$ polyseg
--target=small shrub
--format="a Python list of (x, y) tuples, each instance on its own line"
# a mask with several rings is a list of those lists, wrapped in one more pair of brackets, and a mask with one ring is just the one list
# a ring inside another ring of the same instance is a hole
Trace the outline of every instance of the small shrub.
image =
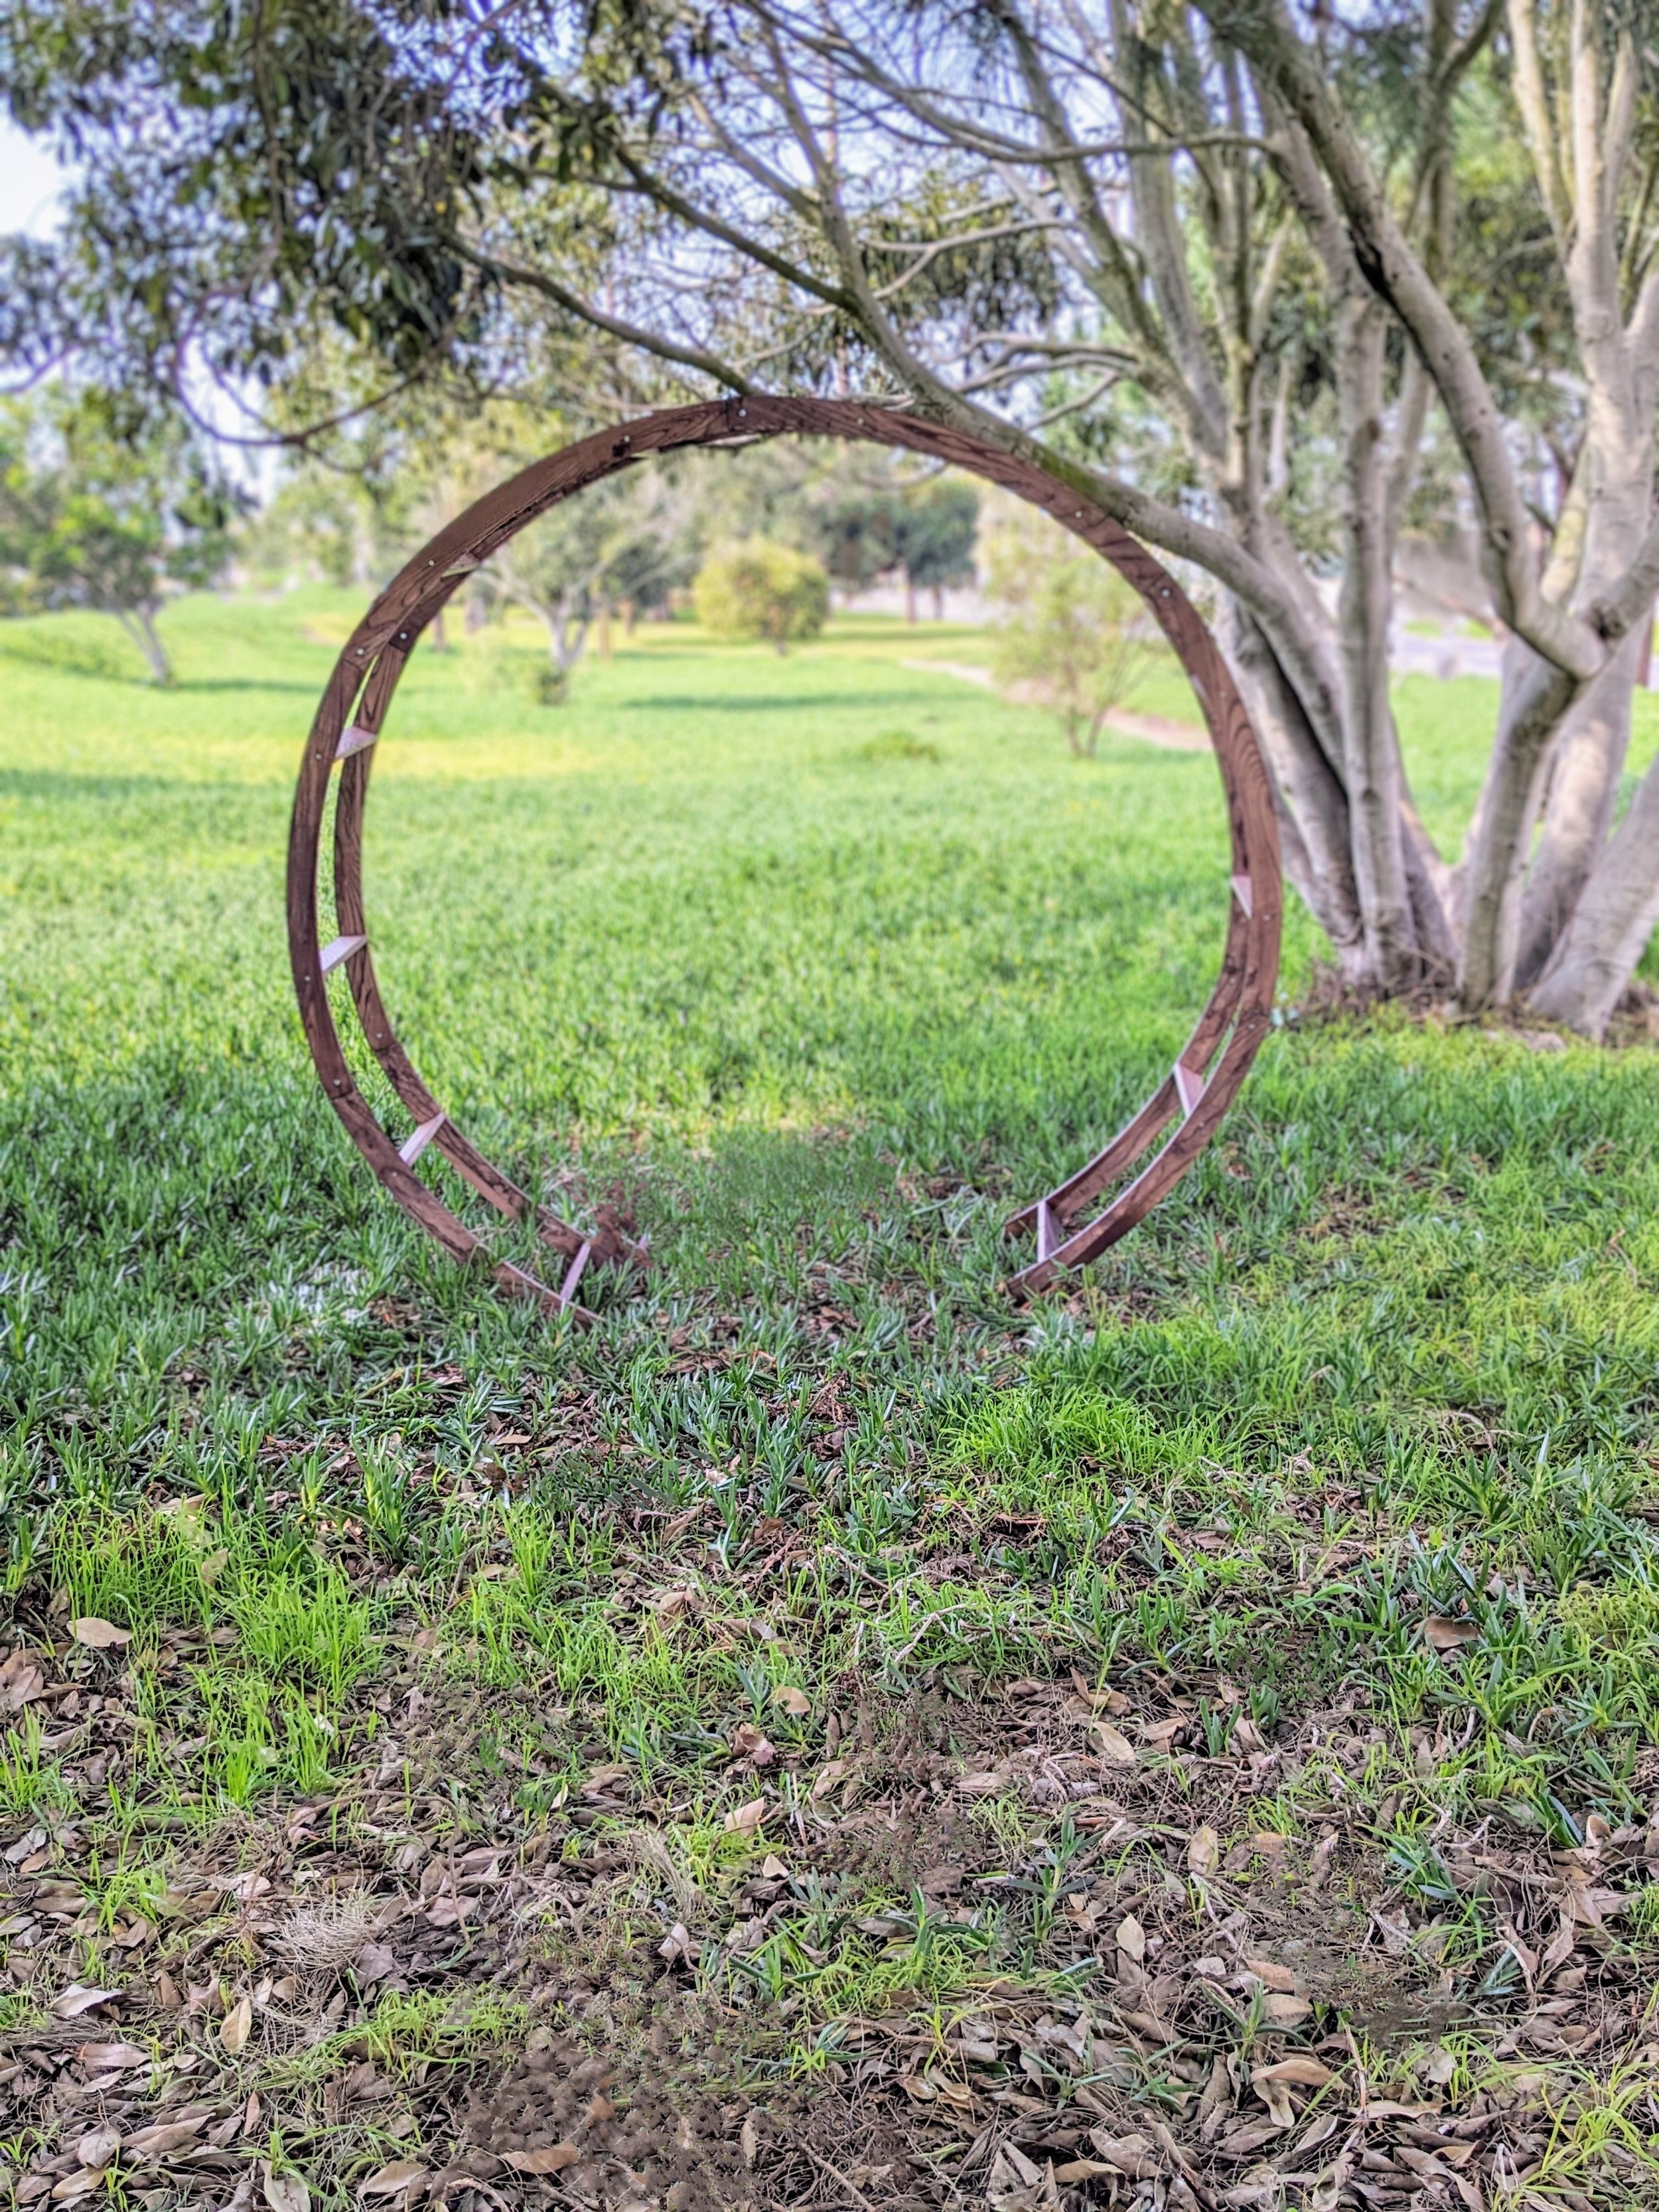
[(1133, 586), (1096, 554), (1078, 549), (1045, 515), (1002, 506), (987, 538), (988, 590), (1001, 611), (996, 631), (996, 676), (1004, 686), (1021, 689), (1058, 716), (1073, 756), (1093, 758), (1109, 714), (1121, 706), (1160, 655), (1156, 629)]
[(866, 741), (858, 748), (860, 757), (877, 763), (898, 760), (925, 760), (937, 762), (943, 757), (940, 748), (933, 742), (919, 738), (908, 731), (895, 729), (882, 732)]
[(713, 553), (695, 580), (694, 596), (698, 619), (715, 637), (769, 641), (782, 654), (790, 643), (817, 635), (829, 613), (830, 589), (827, 574), (817, 561), (790, 548), (763, 540), (752, 540)]

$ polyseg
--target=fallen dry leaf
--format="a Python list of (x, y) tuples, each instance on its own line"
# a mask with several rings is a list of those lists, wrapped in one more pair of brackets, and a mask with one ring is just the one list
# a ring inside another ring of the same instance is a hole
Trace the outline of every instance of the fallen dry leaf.
[(993, 2205), (1015, 2207), (1036, 2206), (1042, 2200), (1038, 2193), (1042, 2190), (1045, 2172), (1012, 2143), (1005, 2142), (997, 2148), (986, 2184), (986, 2196)]
[(310, 2195), (307, 2185), (301, 2176), (291, 2172), (279, 2174), (272, 2171), (267, 2161), (261, 2161), (262, 2194), (270, 2212), (309, 2212)]
[(96, 1650), (123, 1647), (132, 1640), (132, 1632), (118, 1626), (98, 1616), (85, 1616), (70, 1622), (69, 1630), (74, 1640)]
[(252, 2011), (251, 1998), (245, 1994), (226, 2014), (219, 2027), (219, 2039), (225, 2051), (234, 2057), (241, 2052), (248, 2039), (252, 2027)]
[(1263, 2122), (1249, 2122), (1229, 2129), (1221, 2137), (1220, 2147), (1224, 2154), (1235, 2159), (1243, 2159), (1284, 2132), (1284, 2127), (1276, 2120), (1270, 2119)]
[(116, 1990), (98, 1990), (75, 1982), (50, 2002), (48, 2010), (59, 2018), (66, 2020), (76, 2018), (100, 2006), (117, 2000), (123, 1993)]
[(359, 1985), (367, 1988), (389, 1977), (396, 1971), (397, 1962), (395, 1954), (388, 1946), (371, 1942), (365, 1945), (355, 1961), (353, 1971)]
[(402, 2195), (430, 2179), (430, 2171), (417, 2160), (398, 2160), (382, 2167), (359, 2185), (362, 2196), (374, 2197), (388, 2197)]
[(1297, 2054), (1271, 2064), (1253, 2069), (1252, 2082), (1266, 2081), (1316, 2088), (1324, 2087), (1335, 2078), (1333, 2071), (1310, 2055)]
[(105, 2128), (90, 2132), (81, 2137), (76, 2146), (76, 2160), (82, 2167), (100, 2172), (112, 2163), (120, 2146), (120, 2136), (113, 2130)]
[(624, 1765), (612, 1765), (598, 1768), (588, 1774), (582, 1785), (581, 1796), (588, 1802), (598, 1801), (613, 1794), (618, 1787), (629, 1784), (631, 1771)]
[(106, 2176), (103, 2172), (78, 2166), (57, 2182), (51, 2190), (52, 2201), (57, 2203), (69, 2203), (90, 2194), (104, 2186)]
[(798, 1687), (789, 1685), (780, 1685), (773, 1691), (774, 1702), (794, 1717), (805, 1718), (811, 1712), (811, 1701), (804, 1692)]
[(1253, 2077), (1252, 2085), (1255, 2093), (1267, 2107), (1271, 2118), (1280, 2129), (1288, 2129), (1295, 2124), (1296, 2113), (1287, 2087), (1284, 2083), (1269, 2079), (1264, 2074)]
[(1188, 1844), (1187, 1863), (1189, 1874), (1203, 1879), (1213, 1874), (1218, 1862), (1218, 1838), (1215, 1829), (1205, 1824), (1194, 1832)]
[(756, 1799), (729, 1811), (725, 1818), (724, 1827), (726, 1832), (751, 1832), (760, 1826), (764, 1818), (766, 1808), (764, 1799)]
[(690, 1963), (694, 1955), (693, 1941), (684, 1923), (677, 1922), (670, 1930), (668, 1936), (658, 1948), (658, 1955), (671, 1964), (682, 1958)]
[(1132, 1914), (1123, 1919), (1115, 1931), (1116, 1948), (1139, 1965), (1144, 1961), (1146, 1954), (1146, 1935), (1143, 1926)]
[(13, 1713), (44, 1693), (46, 1678), (40, 1662), (25, 1646), (15, 1649), (0, 1668), (0, 1705)]
[(747, 1759), (758, 1768), (775, 1763), (777, 1755), (775, 1747), (759, 1727), (752, 1722), (744, 1722), (738, 1726), (732, 1737), (730, 1749), (733, 1759)]
[(1162, 2162), (1156, 2146), (1149, 2136), (1137, 2132), (1115, 2136), (1103, 2128), (1091, 2130), (1089, 2140), (1100, 2157), (1115, 2172), (1130, 2179), (1151, 2179), (1158, 2172)]
[[(193, 2141), (205, 2124), (205, 2116), (183, 2121), (158, 2124), (139, 2130), (126, 2139), (125, 2147), (130, 2156), (139, 2162), (150, 2163)], [(273, 2208), (273, 2212), (287, 2212), (287, 2208)]]
[(1425, 1637), (1436, 1653), (1446, 1653), (1480, 1638), (1481, 1632), (1478, 1625), (1471, 1620), (1439, 1614), (1429, 1614), (1425, 1622)]
[(150, 2055), (147, 2050), (132, 2043), (112, 2041), (108, 2042), (90, 2042), (76, 2048), (76, 2057), (88, 2072), (108, 2072), (149, 2063)]
[(644, 1602), (665, 1626), (690, 1612), (700, 1603), (701, 1593), (696, 1587), (680, 1586), (667, 1589), (650, 1595)]
[(1310, 2016), (1312, 2009), (1310, 2003), (1304, 1998), (1286, 1994), (1271, 1993), (1262, 2000), (1263, 2016), (1270, 2026), (1282, 2027), (1297, 2025)]
[(1285, 1993), (1295, 1991), (1296, 1979), (1293, 1971), (1276, 1962), (1260, 1958), (1247, 1958), (1243, 1962), (1244, 1971), (1261, 1982), (1267, 1990)]
[(504, 2162), (515, 2172), (529, 2174), (556, 2173), (569, 2166), (580, 2162), (582, 2154), (577, 2147), (566, 2141), (550, 2147), (520, 2152), (502, 2153)]
[(1099, 1756), (1112, 1764), (1133, 1767), (1136, 1762), (1136, 1754), (1133, 1747), (1124, 1735), (1109, 1722), (1097, 1718), (1089, 1723), (1087, 1734), (1091, 1746)]
[(990, 1796), (1000, 1793), (1007, 1785), (1007, 1776), (997, 1769), (981, 1771), (963, 1773), (957, 1777), (956, 1787), (962, 1794), (975, 1796)]

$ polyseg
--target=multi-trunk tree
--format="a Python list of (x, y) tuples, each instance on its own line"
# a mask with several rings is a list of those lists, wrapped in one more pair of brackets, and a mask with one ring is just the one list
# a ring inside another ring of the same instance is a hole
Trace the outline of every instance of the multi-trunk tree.
[[(1453, 989), (1470, 1012), (1516, 999), (1599, 1035), (1659, 917), (1659, 781), (1650, 772), (1619, 816), (1638, 656), (1659, 578), (1652, 515), (1654, 410), (1659, 384), (1659, 159), (1646, 0), (1394, 0), (1297, 12), (1283, 0), (730, 0), (706, 9), (676, 0), (532, 1), (477, 11), (445, 0), (195, 1), (3, 0), (0, 65), (18, 119), (68, 139), (82, 166), (62, 246), (18, 247), (1, 333), (26, 357), (76, 345), (131, 378), (136, 361), (187, 391), (186, 363), (281, 386), (323, 313), (395, 384), (439, 372), (556, 377), (594, 331), (613, 342), (633, 383), (710, 390), (796, 384), (886, 395), (1020, 450), (1086, 489), (1142, 537), (1212, 578), (1224, 638), (1272, 763), (1292, 877), (1358, 988)], [(1389, 691), (1394, 557), (1402, 521), (1426, 502), (1474, 526), (1505, 653), (1487, 777), (1464, 852), (1437, 853), (1413, 807)]]

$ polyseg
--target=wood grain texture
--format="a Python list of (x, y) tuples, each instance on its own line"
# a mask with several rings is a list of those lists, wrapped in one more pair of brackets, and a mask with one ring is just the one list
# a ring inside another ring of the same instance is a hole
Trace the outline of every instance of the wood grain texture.
[[(574, 1296), (588, 1267), (603, 1263), (642, 1265), (644, 1255), (607, 1216), (586, 1232), (538, 1205), (476, 1150), (434, 1097), (400, 1044), (376, 979), (362, 890), (362, 843), (369, 776), (398, 681), (419, 635), (468, 574), (550, 506), (653, 453), (796, 434), (880, 444), (908, 450), (996, 483), (1042, 510), (1112, 564), (1137, 590), (1186, 669), (1208, 728), (1226, 799), (1231, 850), (1228, 932), (1217, 982), (1169, 1078), (1091, 1161), (1009, 1221), (1010, 1233), (1037, 1235), (1036, 1258), (1009, 1279), (1015, 1292), (1036, 1291), (1099, 1253), (1146, 1217), (1205, 1147), (1229, 1108), (1269, 1026), (1279, 962), (1283, 893), (1277, 824), (1267, 769), (1249, 718), (1214, 640), (1176, 582), (1148, 551), (1088, 499), (1030, 461), (958, 431), (864, 402), (752, 395), (657, 412), (588, 437), (533, 464), (483, 498), (432, 538), (381, 593), (345, 646), (321, 700), (303, 756), (291, 820), (287, 896), (290, 957), (303, 1028), (325, 1091), (356, 1145), (396, 1200), (458, 1261), (489, 1263), (484, 1243), (413, 1170), (351, 1077), (325, 984), (317, 877), (332, 772), (340, 764), (334, 827), (334, 939), (364, 939), (342, 961), (357, 1021), (397, 1099), (434, 1150), (501, 1215), (532, 1223), (541, 1242), (568, 1262), (556, 1291), (507, 1261), (489, 1267), (501, 1289), (586, 1319)], [(1123, 1182), (1172, 1121), (1175, 1131), (1127, 1185)], [(1102, 1209), (1089, 1209), (1120, 1183)]]

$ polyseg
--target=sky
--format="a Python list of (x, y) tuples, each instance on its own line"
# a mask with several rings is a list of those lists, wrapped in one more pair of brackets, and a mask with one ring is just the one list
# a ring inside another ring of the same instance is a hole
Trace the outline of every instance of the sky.
[(55, 198), (64, 180), (64, 173), (47, 150), (5, 121), (0, 119), (0, 235), (21, 231), (45, 236), (55, 226)]

